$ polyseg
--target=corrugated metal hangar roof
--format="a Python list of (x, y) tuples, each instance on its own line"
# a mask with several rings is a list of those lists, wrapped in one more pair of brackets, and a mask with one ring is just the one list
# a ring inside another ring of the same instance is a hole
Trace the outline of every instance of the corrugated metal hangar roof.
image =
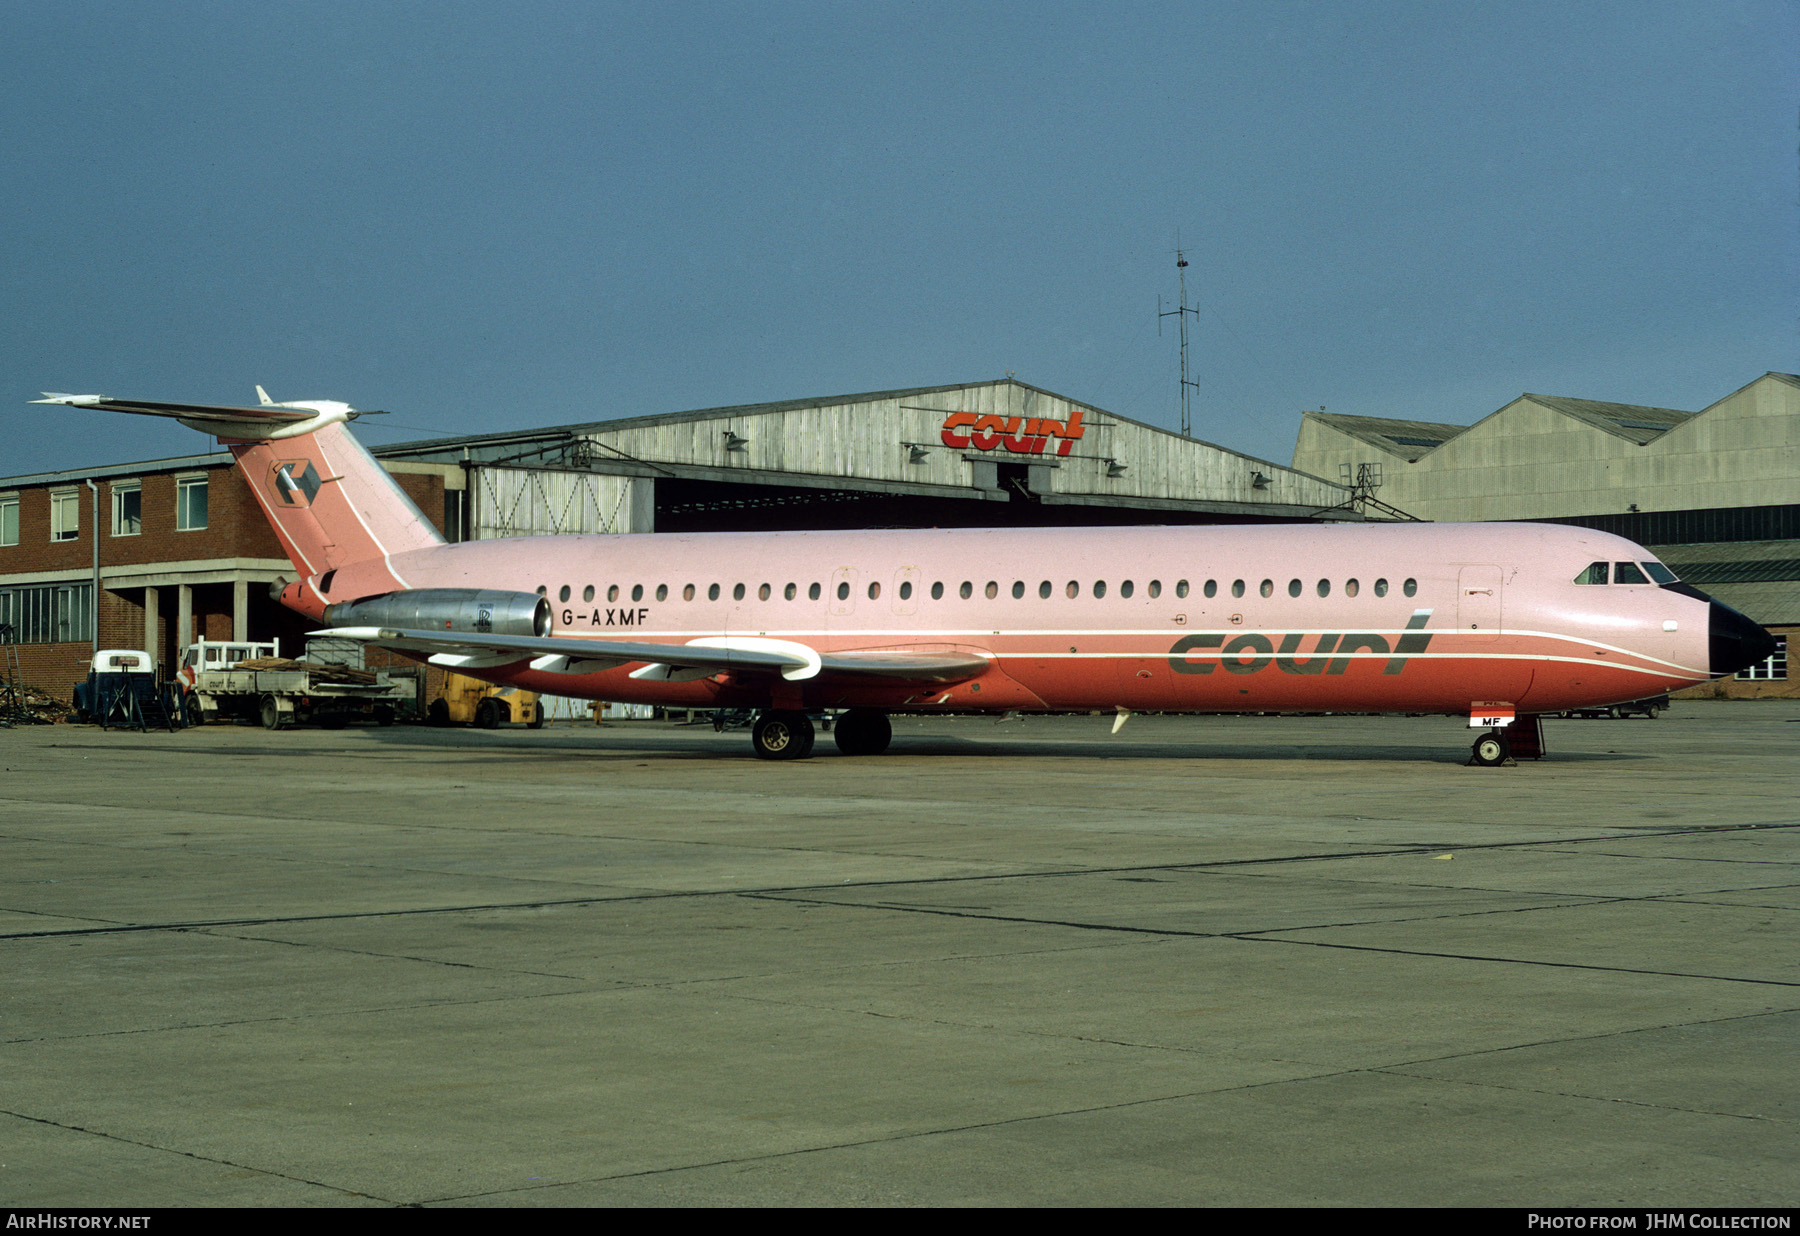
[[(977, 504), (985, 511), (918, 508), (904, 518), (890, 505), (881, 522), (1116, 522), (1125, 511), (1137, 522), (1233, 519), (1307, 519), (1342, 506), (1349, 495), (1342, 486), (1275, 463), (1181, 436), (1009, 378), (1000, 380), (820, 397), (569, 423), (525, 432), (440, 439), (381, 448), (382, 458), (467, 463), (480, 467), (578, 472), (649, 480), (658, 487), (656, 527), (668, 527), (667, 516), (705, 511), (760, 510), (844, 502), (846, 494)], [(997, 503), (1038, 507), (1038, 519), (1010, 518), (998, 510)], [(1359, 518), (1353, 511), (1337, 511), (1334, 518)]]

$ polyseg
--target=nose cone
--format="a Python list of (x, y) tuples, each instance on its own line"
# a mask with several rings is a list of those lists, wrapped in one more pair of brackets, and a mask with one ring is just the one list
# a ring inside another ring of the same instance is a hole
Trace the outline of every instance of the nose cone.
[(1713, 599), (1709, 613), (1709, 643), (1710, 673), (1716, 678), (1733, 674), (1770, 656), (1776, 649), (1776, 640), (1758, 624), (1730, 607)]

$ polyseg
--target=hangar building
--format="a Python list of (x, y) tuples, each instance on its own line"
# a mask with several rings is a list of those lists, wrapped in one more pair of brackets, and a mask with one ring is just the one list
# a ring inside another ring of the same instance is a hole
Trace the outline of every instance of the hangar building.
[(1429, 421), (1305, 413), (1292, 462), (1302, 472), (1335, 478), (1417, 518), (1448, 521), (1537, 520), (1577, 524), (1622, 535), (1648, 547), (1684, 579), (1767, 626), (1782, 643), (1775, 656), (1730, 680), (1694, 690), (1736, 696), (1800, 695), (1787, 670), (1786, 639), (1800, 627), (1800, 376), (1770, 372), (1697, 412), (1526, 393), (1469, 427)]
[[(1358, 518), (1340, 484), (1144, 424), (1011, 379), (700, 410), (386, 446), (373, 451), (448, 540), (558, 533), (972, 526), (1214, 523)], [(293, 571), (226, 452), (0, 479), (0, 621), (15, 632), (25, 681), (62, 696), (84, 675), (97, 611), (100, 646), (147, 648), (167, 667), (193, 638), (280, 640), (297, 653), (308, 625), (269, 599), (267, 585)]]

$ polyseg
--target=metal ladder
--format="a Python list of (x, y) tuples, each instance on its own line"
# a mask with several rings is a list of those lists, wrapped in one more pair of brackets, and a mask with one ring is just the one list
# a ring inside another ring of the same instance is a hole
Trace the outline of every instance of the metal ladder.
[(9, 624), (0, 624), (0, 648), (4, 648), (4, 660), (0, 662), (0, 727), (30, 722), (34, 720), (24, 704), (22, 676), (15, 628)]

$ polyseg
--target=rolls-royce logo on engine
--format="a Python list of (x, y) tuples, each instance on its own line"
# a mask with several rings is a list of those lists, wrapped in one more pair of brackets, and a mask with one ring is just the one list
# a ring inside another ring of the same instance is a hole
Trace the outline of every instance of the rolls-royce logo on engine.
[(278, 461), (271, 469), (270, 481), (272, 489), (285, 505), (304, 507), (310, 506), (322, 483), (311, 460)]

